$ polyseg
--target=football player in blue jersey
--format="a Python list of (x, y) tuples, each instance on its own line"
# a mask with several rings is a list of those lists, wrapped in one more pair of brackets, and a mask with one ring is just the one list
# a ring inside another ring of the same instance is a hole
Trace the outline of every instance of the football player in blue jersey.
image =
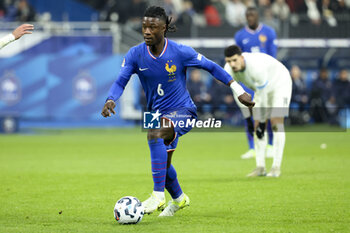
[[(276, 59), (277, 52), (276, 37), (276, 33), (274, 29), (264, 24), (259, 22), (259, 17), (257, 8), (253, 7), (249, 7), (246, 11), (247, 26), (238, 31), (235, 35), (235, 41), (237, 45), (241, 48), (242, 52), (259, 52), (268, 54)], [(242, 108), (242, 113), (246, 121), (246, 130), (249, 147), (249, 150), (240, 157), (243, 159), (247, 159), (255, 157), (254, 143), (253, 134), (254, 130), (253, 121), (249, 111), (244, 111)], [(274, 153), (272, 145), (273, 139), (273, 133), (270, 120), (268, 120), (267, 128), (269, 143), (266, 153), (266, 157), (272, 158)], [(246, 92), (254, 96), (254, 92), (241, 83)]]
[(236, 43), (242, 50), (242, 52), (252, 52), (250, 53), (259, 52), (264, 53), (276, 58), (277, 53), (276, 34), (275, 30), (271, 27), (259, 22), (259, 17), (257, 8), (253, 7), (249, 7), (246, 11), (247, 26), (238, 31), (235, 35), (235, 39)]
[[(142, 22), (142, 30), (144, 42), (130, 49), (124, 59), (120, 73), (111, 88), (101, 114), (105, 117), (110, 117), (111, 113), (115, 114), (114, 108), (116, 104), (132, 74), (137, 73), (146, 96), (148, 111), (154, 112), (153, 118), (161, 117), (159, 129), (149, 129), (147, 136), (151, 157), (152, 174), (154, 185), (150, 198), (143, 202), (145, 213), (149, 214), (155, 211), (164, 209), (159, 216), (173, 216), (175, 212), (189, 205), (190, 200), (182, 190), (177, 179), (177, 173), (171, 162), (172, 156), (177, 145), (179, 137), (191, 130), (191, 126), (184, 126), (176, 123), (180, 121), (197, 119), (196, 108), (186, 88), (186, 67), (196, 67), (205, 69), (218, 79), (231, 87), (241, 103), (249, 107), (255, 106), (249, 94), (245, 92), (241, 86), (233, 80), (231, 76), (218, 65), (197, 52), (190, 47), (179, 44), (166, 38), (166, 33), (176, 28), (170, 24), (171, 20), (162, 7), (150, 6), (145, 12)], [(164, 188), (168, 191), (173, 199), (165, 209), (165, 201)]]

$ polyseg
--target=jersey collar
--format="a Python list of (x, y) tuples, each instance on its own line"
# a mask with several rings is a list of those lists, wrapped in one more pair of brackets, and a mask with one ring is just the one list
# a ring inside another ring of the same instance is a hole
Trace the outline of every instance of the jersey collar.
[[(168, 46), (168, 40), (169, 39), (165, 38), (165, 42), (163, 50), (159, 56), (158, 58), (163, 57), (162, 56), (165, 52)], [(147, 46), (147, 50), (149, 55), (154, 59), (157, 59), (157, 57), (154, 56), (151, 52), (149, 48), (149, 46)]]
[(262, 25), (260, 22), (257, 28), (258, 29), (253, 30), (251, 29), (247, 26), (245, 27), (247, 32), (252, 33), (250, 34), (254, 34), (260, 32), (260, 30), (261, 30), (263, 25)]

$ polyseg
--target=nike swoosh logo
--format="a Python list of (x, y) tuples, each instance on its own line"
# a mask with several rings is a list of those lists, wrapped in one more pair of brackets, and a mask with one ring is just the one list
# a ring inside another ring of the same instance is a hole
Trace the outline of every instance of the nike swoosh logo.
[(148, 70), (148, 68), (139, 68), (139, 71), (143, 71)]

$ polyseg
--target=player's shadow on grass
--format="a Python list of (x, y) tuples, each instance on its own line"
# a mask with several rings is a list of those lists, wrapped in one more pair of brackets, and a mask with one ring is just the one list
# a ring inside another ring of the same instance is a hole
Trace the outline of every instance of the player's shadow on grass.
[(170, 220), (175, 218), (163, 217), (158, 217), (158, 215), (162, 212), (160, 212), (157, 211), (150, 215), (145, 214), (142, 220), (142, 221), (137, 224), (120, 224), (116, 221), (115, 221), (108, 222), (108, 225), (110, 225), (114, 227), (121, 227), (122, 230), (124, 226), (125, 227), (128, 227), (127, 230), (132, 230), (132, 228), (142, 227), (143, 226), (154, 225), (154, 223), (162, 221), (162, 222), (165, 221)]
[(240, 176), (229, 177), (219, 178), (215, 178), (209, 179), (211, 178), (197, 179), (186, 179), (186, 182), (183, 182), (183, 184), (190, 183), (194, 183), (197, 185), (195, 186), (211, 187), (220, 185), (231, 186), (236, 186), (241, 184), (243, 185), (244, 184), (251, 185), (258, 182), (260, 184), (269, 184), (278, 183), (285, 179), (282, 177), (274, 178), (276, 177), (268, 177), (264, 176), (258, 177), (247, 177), (244, 175)]
[(273, 180), (273, 178), (267, 177), (247, 177), (244, 175), (240, 176), (229, 176), (221, 178), (215, 178), (209, 179), (211, 178), (193, 179), (186, 179), (185, 183), (189, 182), (190, 183), (194, 182), (197, 184), (204, 184), (215, 183), (215, 184), (219, 183), (223, 183), (227, 184), (230, 183), (243, 182), (247, 182), (261, 180)]
[(152, 221), (147, 221), (143, 220), (137, 224), (120, 224), (117, 222), (116, 221), (114, 222), (109, 223), (108, 225), (110, 225), (114, 227), (120, 227), (120, 229), (123, 229), (124, 227), (128, 227), (127, 229), (125, 228), (125, 229), (129, 231), (132, 230), (130, 227), (135, 228), (144, 226), (154, 224), (155, 221), (156, 223), (156, 219)]
[(222, 178), (211, 178), (213, 179), (207, 178), (190, 179), (187, 179), (182, 182), (200, 184), (217, 183), (230, 183), (236, 181), (233, 178), (229, 177), (224, 177)]

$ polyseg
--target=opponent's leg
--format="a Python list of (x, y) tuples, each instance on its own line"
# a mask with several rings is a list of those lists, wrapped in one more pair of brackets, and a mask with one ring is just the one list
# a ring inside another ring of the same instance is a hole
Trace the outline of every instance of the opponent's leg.
[(274, 139), (273, 144), (275, 148), (275, 150), (272, 167), (270, 172), (266, 175), (268, 176), (273, 177), (279, 177), (281, 173), (281, 166), (283, 155), (284, 148), (285, 144), (285, 139), (284, 122), (284, 118), (280, 117), (276, 118), (272, 118), (271, 120), (272, 126), (274, 133)]
[(265, 131), (266, 125), (264, 122), (260, 122), (256, 121), (256, 135), (255, 140), (256, 160), (256, 168), (252, 172), (247, 175), (249, 177), (264, 176), (266, 175), (265, 166), (265, 153), (267, 142), (266, 136), (265, 135)]
[(268, 139), (268, 143), (266, 149), (266, 158), (273, 158), (274, 156), (273, 139), (273, 131), (272, 127), (271, 120), (268, 120), (267, 123), (267, 129)]
[[(237, 105), (240, 106), (243, 116), (245, 119), (245, 128), (248, 142), (249, 148), (249, 150), (245, 153), (241, 155), (242, 160), (243, 159), (247, 159), (254, 158), (255, 156), (254, 137), (254, 121), (250, 110), (246, 107), (239, 104)], [(241, 86), (245, 89), (244, 90), (251, 95), (251, 96), (253, 100), (255, 95), (254, 91), (247, 87), (243, 84), (241, 82)], [(236, 102), (239, 102), (237, 97), (235, 97)]]
[(255, 156), (254, 139), (254, 125), (252, 117), (247, 117), (245, 121), (245, 128), (248, 142), (249, 148), (249, 150), (243, 154), (241, 156), (242, 159), (247, 159), (254, 158)]

